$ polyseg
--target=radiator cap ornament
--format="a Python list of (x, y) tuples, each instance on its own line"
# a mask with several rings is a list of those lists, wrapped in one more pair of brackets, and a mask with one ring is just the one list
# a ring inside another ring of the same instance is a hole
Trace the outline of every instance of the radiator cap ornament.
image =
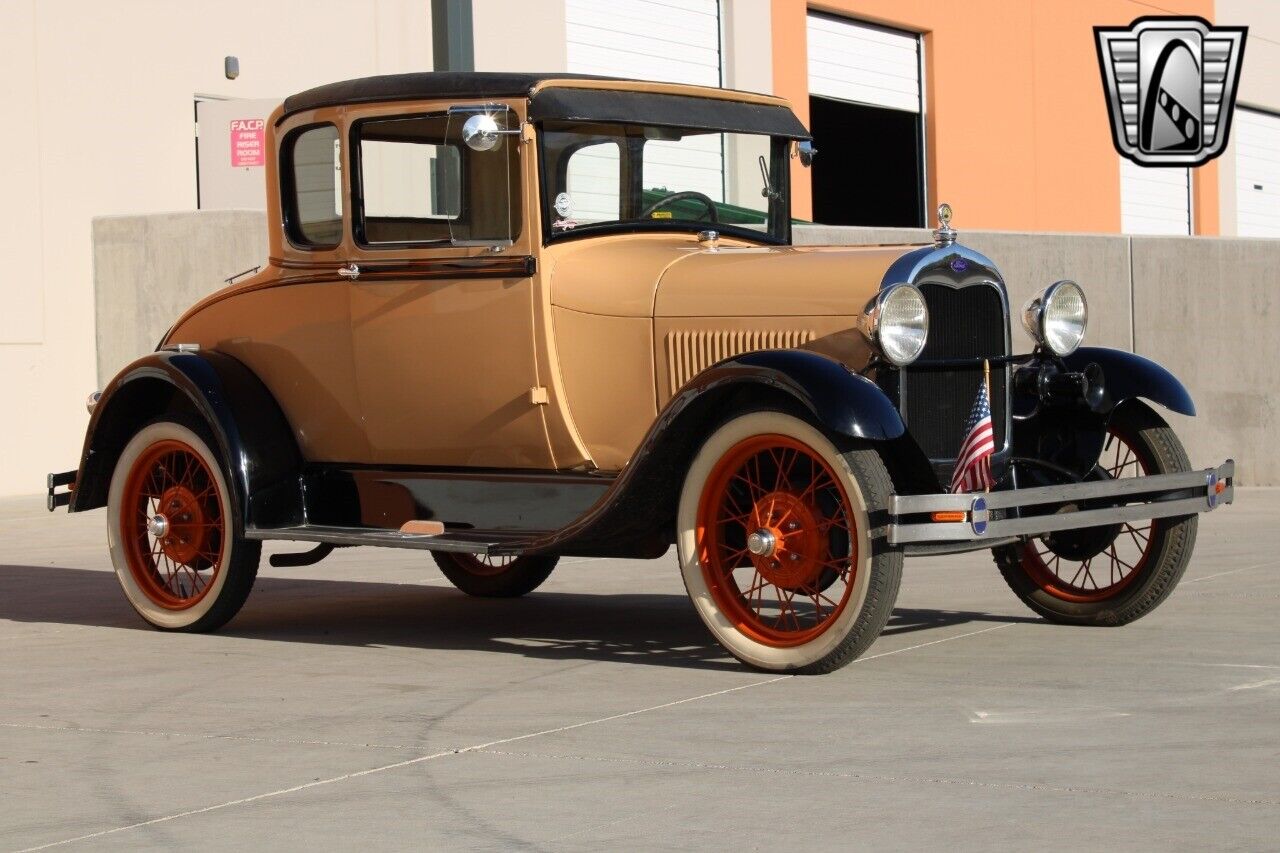
[(952, 208), (948, 203), (942, 202), (937, 209), (937, 213), (939, 226), (933, 233), (936, 245), (941, 248), (954, 244), (958, 233), (950, 227), (952, 216)]

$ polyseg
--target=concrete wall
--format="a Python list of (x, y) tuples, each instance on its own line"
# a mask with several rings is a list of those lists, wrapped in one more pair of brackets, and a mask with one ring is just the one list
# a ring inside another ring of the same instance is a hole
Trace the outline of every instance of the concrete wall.
[(200, 211), (139, 216), (104, 217), (93, 220), (94, 301), (97, 333), (97, 388), (101, 388), (127, 364), (152, 350), (174, 321), (198, 299), (226, 285), (225, 279), (265, 263), (268, 254), (265, 215), (262, 211)]
[[(1280, 428), (1280, 395), (1272, 373), (1280, 362), (1280, 240), (1031, 234), (961, 230), (961, 241), (994, 259), (1007, 280), (1014, 313), (1034, 293), (1061, 277), (1080, 282), (1091, 304), (1087, 343), (1136, 351), (1164, 365), (1188, 387), (1200, 413), (1194, 418), (1161, 411), (1186, 444), (1194, 465), (1206, 467), (1230, 456), (1237, 459), (1241, 485), (1280, 485), (1280, 458), (1269, 438)], [(931, 239), (924, 229), (877, 229), (798, 226), (795, 242), (805, 244), (860, 244)], [(1026, 351), (1031, 344), (1015, 317), (1013, 333), (1014, 349)]]

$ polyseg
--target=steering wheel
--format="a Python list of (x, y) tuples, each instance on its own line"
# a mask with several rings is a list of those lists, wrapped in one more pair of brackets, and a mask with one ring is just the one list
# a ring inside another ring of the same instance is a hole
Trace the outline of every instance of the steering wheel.
[[(639, 219), (648, 219), (655, 211), (672, 203), (686, 199), (698, 201), (706, 207), (710, 222), (717, 223), (718, 217), (715, 202), (703, 193), (695, 191), (681, 191), (679, 192), (669, 193), (643, 209), (639, 214)], [(701, 221), (701, 217), (695, 221)]]

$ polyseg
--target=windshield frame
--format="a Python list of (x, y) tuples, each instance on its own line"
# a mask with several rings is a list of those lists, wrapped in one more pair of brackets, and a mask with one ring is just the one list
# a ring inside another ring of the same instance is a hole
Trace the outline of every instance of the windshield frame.
[(600, 123), (629, 128), (650, 127), (666, 131), (716, 132), (720, 133), (765, 136), (770, 140), (769, 177), (772, 188), (780, 197), (770, 203), (764, 231), (717, 222), (668, 219), (626, 220), (579, 224), (572, 228), (558, 231), (553, 230), (554, 213), (549, 159), (545, 142), (547, 132), (565, 132), (555, 127), (548, 129), (547, 124), (573, 123), (560, 120), (534, 122), (537, 152), (538, 199), (543, 245), (569, 240), (608, 235), (636, 233), (695, 233), (713, 229), (723, 236), (736, 238), (767, 245), (792, 245), (790, 162), (794, 138), (770, 134), (746, 134), (731, 129), (681, 128), (642, 122), (609, 121)]

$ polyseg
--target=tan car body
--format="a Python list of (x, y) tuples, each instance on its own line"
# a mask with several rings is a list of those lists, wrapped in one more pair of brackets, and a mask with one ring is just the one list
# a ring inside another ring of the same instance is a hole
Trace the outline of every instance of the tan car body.
[[(280, 140), (292, 130), (317, 123), (334, 123), (343, 139), (356, 119), (447, 110), (461, 102), (432, 100), (340, 106), (271, 117), (266, 175), (270, 260), (261, 273), (206, 297), (176, 322), (162, 344), (188, 343), (227, 353), (250, 367), (278, 401), (308, 462), (613, 472), (623, 469), (663, 406), (695, 374), (723, 358), (758, 349), (809, 348), (860, 368), (871, 354), (854, 323), (904, 247), (817, 248), (762, 246), (725, 238), (708, 245), (690, 234), (622, 234), (543, 243), (535, 140), (524, 97), (483, 100), (508, 106), (521, 122), (519, 232), (499, 253), (485, 247), (361, 248), (353, 238), (350, 214), (345, 217), (342, 242), (333, 250), (297, 248), (284, 236), (277, 152)], [(781, 104), (778, 99), (697, 87), (571, 80), (542, 82), (538, 87), (626, 88)], [(352, 263), (362, 271), (354, 282), (340, 277), (337, 270)], [(351, 193), (350, 168), (343, 169), (344, 193)]]

